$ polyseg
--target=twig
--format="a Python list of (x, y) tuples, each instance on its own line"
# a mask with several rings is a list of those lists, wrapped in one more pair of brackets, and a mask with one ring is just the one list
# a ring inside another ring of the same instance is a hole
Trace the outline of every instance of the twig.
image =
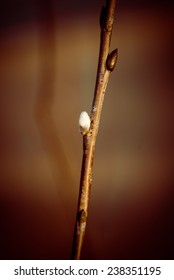
[(105, 92), (109, 79), (110, 73), (114, 68), (116, 63), (117, 57), (117, 49), (109, 54), (109, 50), (113, 25), (115, 8), (116, 0), (107, 0), (106, 3), (106, 7), (103, 7), (101, 12), (100, 19), (101, 34), (100, 43), (100, 48), (98, 65), (96, 83), (93, 102), (92, 106), (91, 117), (91, 123), (90, 127), (88, 131), (84, 130), (83, 137), (83, 156), (81, 173), (79, 198), (78, 205), (77, 217), (75, 227), (73, 244), (72, 255), (72, 259), (80, 259), (82, 245), (84, 237), (85, 232), (88, 213), (88, 209), (90, 193), (92, 178), (92, 171), (94, 155), (96, 140), (98, 132), (102, 108)]

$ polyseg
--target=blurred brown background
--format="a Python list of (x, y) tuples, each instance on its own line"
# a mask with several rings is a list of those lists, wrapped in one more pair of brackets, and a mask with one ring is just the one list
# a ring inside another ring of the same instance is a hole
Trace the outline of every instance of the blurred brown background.
[[(99, 44), (99, 14), (104, 1), (66, 1), (2, 0), (0, 14), (0, 184), (0, 259), (70, 259), (78, 196), (82, 151), (82, 140), (78, 130), (78, 118), (82, 109), (90, 112), (95, 84)], [(173, 168), (174, 149), (173, 116), (173, 51), (174, 47), (173, 32), (173, 4), (168, 1), (121, 1), (117, 2), (111, 50), (117, 47), (119, 51), (118, 64), (110, 79), (106, 94), (96, 149), (90, 206), (86, 237), (82, 255), (83, 259), (174, 259), (174, 237)]]

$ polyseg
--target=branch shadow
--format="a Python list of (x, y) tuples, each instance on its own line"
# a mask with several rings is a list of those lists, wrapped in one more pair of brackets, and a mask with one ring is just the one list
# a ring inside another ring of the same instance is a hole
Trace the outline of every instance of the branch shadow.
[(39, 72), (40, 74), (39, 91), (36, 102), (35, 109), (35, 117), (44, 147), (48, 156), (51, 166), (53, 176), (56, 183), (58, 192), (64, 205), (63, 208), (69, 206), (71, 209), (71, 199), (73, 181), (73, 177), (67, 155), (61, 141), (61, 137), (59, 134), (57, 125), (53, 118), (52, 111), (54, 103), (55, 91), (55, 82), (57, 78), (56, 73), (56, 31), (57, 33), (56, 24), (56, 20), (54, 10), (54, 0), (50, 1), (42, 1), (44, 2), (37, 1), (37, 9), (39, 21), (38, 23), (39, 27)]

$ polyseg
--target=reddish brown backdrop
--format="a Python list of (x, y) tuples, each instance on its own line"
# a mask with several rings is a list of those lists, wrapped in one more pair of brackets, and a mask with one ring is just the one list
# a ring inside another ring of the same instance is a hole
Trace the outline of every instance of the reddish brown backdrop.
[[(82, 110), (90, 111), (94, 89), (99, 47), (99, 15), (103, 1), (16, 1), (2, 1), (1, 13), (0, 54), (0, 197), (0, 259), (69, 259), (70, 257), (77, 203), (82, 152), (82, 140), (78, 130), (78, 117)], [(117, 46), (119, 52), (118, 64), (110, 79), (106, 94), (96, 149), (90, 206), (86, 237), (82, 255), (82, 259), (167, 259), (174, 258), (173, 225), (173, 158), (174, 154), (173, 113), (173, 63), (172, 59), (174, 43), (172, 34), (173, 14), (172, 4), (161, 1), (130, 1), (119, 1), (117, 3), (111, 50)]]

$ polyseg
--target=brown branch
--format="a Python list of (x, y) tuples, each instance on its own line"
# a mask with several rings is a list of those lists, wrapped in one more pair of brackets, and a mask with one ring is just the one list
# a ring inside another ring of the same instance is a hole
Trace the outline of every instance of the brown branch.
[(94, 155), (96, 140), (98, 132), (102, 108), (105, 92), (109, 79), (110, 73), (114, 68), (116, 63), (117, 57), (117, 49), (109, 54), (109, 50), (113, 25), (116, 0), (107, 0), (106, 3), (106, 7), (103, 7), (101, 12), (100, 21), (101, 32), (99, 57), (97, 74), (96, 83), (93, 102), (92, 106), (91, 117), (91, 122), (90, 129), (83, 136), (83, 156), (81, 173), (79, 198), (78, 205), (77, 217), (75, 227), (73, 244), (72, 255), (72, 259), (80, 259), (82, 245), (86, 228), (86, 225), (88, 213), (88, 209), (90, 193), (92, 178), (92, 171)]

